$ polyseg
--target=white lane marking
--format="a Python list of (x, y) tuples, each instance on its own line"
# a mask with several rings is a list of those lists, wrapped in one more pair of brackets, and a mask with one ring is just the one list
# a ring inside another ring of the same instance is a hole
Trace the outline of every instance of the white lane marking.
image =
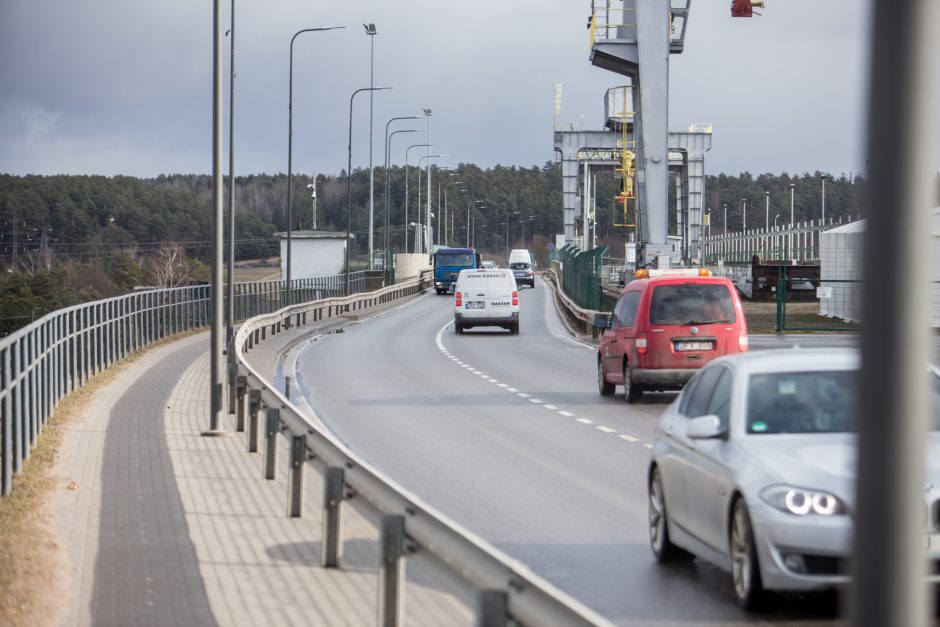
[(618, 436), (620, 437), (620, 438), (628, 442), (634, 443), (639, 441), (638, 438), (632, 437), (634, 436), (628, 435), (623, 434)]
[(562, 410), (563, 411), (559, 411), (559, 414), (566, 417), (574, 417), (574, 414), (570, 412)]
[(577, 422), (585, 424), (593, 424), (593, 421), (589, 419), (583, 418), (576, 418)]
[(643, 446), (648, 449), (652, 449), (652, 445), (650, 444), (644, 444)]
[(480, 375), (482, 379), (486, 380), (490, 380), (492, 378), (486, 375)]
[(605, 433), (616, 433), (616, 430), (612, 428), (605, 426), (597, 426), (596, 428), (601, 431)]
[(465, 369), (472, 370), (472, 366), (470, 366), (466, 364), (461, 364), (461, 366)]
[(499, 383), (498, 386), (502, 388), (507, 388), (509, 387), (508, 384), (503, 383)]
[(472, 373), (476, 375), (480, 375), (482, 374), (481, 371), (475, 370), (471, 370)]
[(507, 391), (513, 393), (515, 393), (519, 391), (515, 388), (511, 387), (507, 387), (506, 390)]
[(557, 407), (553, 405), (547, 404), (543, 406), (546, 407), (544, 408), (551, 410), (557, 410)]
[(500, 383), (496, 380), (491, 378), (489, 381), (489, 382), (493, 384), (497, 384)]
[(531, 395), (521, 392), (517, 392), (517, 396), (518, 396), (522, 398), (530, 398)]
[(531, 402), (535, 404), (542, 404), (543, 402), (542, 400), (535, 398), (528, 398), (529, 402)]

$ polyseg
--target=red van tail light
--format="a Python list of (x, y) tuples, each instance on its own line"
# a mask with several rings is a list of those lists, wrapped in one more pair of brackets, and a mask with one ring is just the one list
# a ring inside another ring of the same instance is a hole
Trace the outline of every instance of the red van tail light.
[(462, 305), (462, 294), (459, 292), (455, 292), (455, 300), (456, 298), (455, 305), (457, 307), (461, 307)]
[(637, 335), (635, 342), (636, 352), (639, 354), (647, 354), (647, 336), (641, 333)]
[(512, 296), (512, 305), (517, 307), (519, 303), (518, 298), (518, 291), (513, 291)]
[(747, 334), (739, 335), (739, 341), (738, 339), (739, 349), (740, 352), (747, 352), (749, 349), (749, 340)]

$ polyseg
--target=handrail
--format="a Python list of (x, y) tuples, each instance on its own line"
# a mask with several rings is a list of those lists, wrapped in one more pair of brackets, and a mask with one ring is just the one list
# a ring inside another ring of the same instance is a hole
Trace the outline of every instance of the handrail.
[[(535, 574), (521, 562), (511, 558), (428, 505), (356, 454), (329, 432), (324, 431), (248, 363), (245, 354), (262, 341), (286, 327), (300, 325), (400, 298), (422, 290), (427, 280), (423, 277), (370, 293), (297, 305), (250, 319), (241, 326), (233, 340), (239, 377), (237, 411), (239, 424), (249, 424), (249, 450), (256, 439), (262, 410), (265, 415), (266, 478), (274, 478), (275, 466), (267, 460), (277, 450), (273, 440), (282, 432), (291, 440), (291, 478), (301, 476), (307, 459), (323, 468), (324, 494), (333, 494), (333, 500), (323, 506), (333, 508), (324, 518), (321, 564), (335, 566), (339, 540), (339, 506), (348, 493), (381, 519), (384, 556), (392, 555), (396, 566), (388, 566), (383, 556), (380, 578), (380, 617), (396, 616), (403, 602), (403, 578), (397, 561), (405, 556), (400, 548), (405, 545), (429, 554), (478, 594), (477, 610), (482, 614), (495, 611), (524, 624), (606, 625), (610, 622)], [(302, 491), (288, 488), (288, 511), (300, 516)], [(387, 528), (397, 530), (390, 547), (385, 544)], [(396, 624), (393, 620), (381, 624)]]

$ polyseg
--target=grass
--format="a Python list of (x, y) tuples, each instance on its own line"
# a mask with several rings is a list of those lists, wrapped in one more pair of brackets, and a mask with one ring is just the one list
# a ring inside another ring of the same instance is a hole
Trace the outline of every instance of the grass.
[(0, 613), (0, 625), (9, 626), (53, 624), (63, 601), (65, 582), (57, 530), (49, 508), (52, 494), (59, 489), (82, 489), (78, 484), (59, 485), (53, 471), (66, 426), (86, 411), (95, 393), (108, 384), (126, 367), (154, 348), (198, 332), (194, 331), (160, 341), (88, 379), (85, 385), (63, 398), (43, 429), (19, 473), (13, 477), (13, 490), (0, 501)]

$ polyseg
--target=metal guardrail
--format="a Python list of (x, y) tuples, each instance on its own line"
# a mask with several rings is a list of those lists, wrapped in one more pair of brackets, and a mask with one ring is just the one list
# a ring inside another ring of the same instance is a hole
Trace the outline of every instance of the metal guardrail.
[[(0, 497), (11, 493), (13, 478), (30, 456), (31, 448), (62, 398), (83, 385), (92, 376), (139, 350), (170, 336), (209, 325), (210, 285), (199, 285), (179, 288), (147, 290), (57, 310), (0, 339)], [(285, 305), (285, 285), (283, 281), (235, 283), (235, 312), (237, 320), (275, 310)], [(292, 292), (295, 300), (311, 300), (340, 294), (344, 291), (345, 275), (292, 280)], [(366, 272), (355, 272), (350, 275), (351, 291), (362, 291), (366, 284)]]
[[(332, 298), (290, 307), (246, 321), (233, 338), (237, 369), (236, 430), (247, 430), (247, 448), (252, 452), (263, 446), (265, 479), (276, 478), (277, 435), (284, 434), (289, 440), (287, 515), (298, 518), (302, 514), (303, 472), (308, 463), (321, 467), (324, 485), (321, 566), (337, 568), (340, 551), (340, 512), (343, 501), (355, 495), (356, 503), (378, 517), (380, 530), (379, 606), (378, 621), (381, 625), (399, 625), (404, 599), (404, 562), (410, 550), (429, 554), (476, 596), (477, 625), (506, 625), (508, 620), (531, 625), (609, 625), (608, 621), (531, 572), (528, 567), (501, 552), (429, 506), (350, 450), (330, 433), (320, 430), (299, 408), (249, 365), (244, 355), (259, 343), (290, 326), (300, 326), (407, 296), (424, 289), (430, 282), (423, 277), (370, 293), (344, 298)], [(263, 428), (263, 443), (259, 441), (259, 430)]]
[(563, 306), (567, 312), (570, 319), (578, 325), (581, 333), (596, 336), (596, 330), (593, 325), (595, 313), (608, 313), (595, 310), (581, 308), (577, 303), (566, 294), (559, 278), (559, 269), (555, 264), (562, 265), (558, 260), (552, 262), (552, 267), (547, 270), (544, 274), (544, 278), (555, 285), (556, 302)]

